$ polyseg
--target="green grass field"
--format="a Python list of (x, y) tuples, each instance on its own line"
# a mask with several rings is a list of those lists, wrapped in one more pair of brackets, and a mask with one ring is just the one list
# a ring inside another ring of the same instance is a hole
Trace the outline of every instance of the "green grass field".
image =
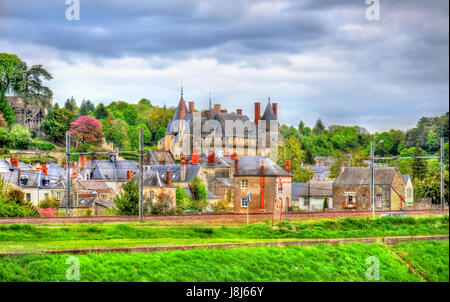
[[(351, 243), (334, 246), (328, 245), (277, 247), (255, 247), (220, 249), (201, 249), (182, 251), (170, 251), (150, 253), (111, 253), (78, 255), (80, 266), (80, 281), (345, 281), (367, 281), (366, 272), (372, 263), (366, 264), (367, 257), (376, 256), (380, 261), (379, 281), (448, 281), (449, 262), (448, 257), (449, 241), (423, 241), (421, 242), (407, 242), (391, 247), (380, 244)], [(67, 254), (55, 255), (31, 255), (16, 257), (0, 257), (0, 281), (66, 281), (66, 271), (71, 264), (66, 264)], [(405, 257), (414, 265), (415, 269), (411, 269), (391, 250), (405, 253)], [(435, 259), (437, 264), (429, 264), (431, 258)]]
[(369, 218), (344, 218), (338, 219), (290, 222), (283, 222), (280, 228), (273, 228), (268, 224), (257, 223), (242, 227), (222, 227), (216, 228), (192, 226), (174, 227), (153, 227), (145, 225), (116, 224), (112, 225), (104, 224), (85, 224), (55, 227), (26, 225), (0, 225), (0, 252), (35, 252), (43, 250), (50, 250), (139, 246), (220, 243), (232, 243), (283, 240), (338, 238), (371, 237), (386, 236), (437, 235), (449, 233), (449, 216), (438, 217), (404, 218), (399, 217)]

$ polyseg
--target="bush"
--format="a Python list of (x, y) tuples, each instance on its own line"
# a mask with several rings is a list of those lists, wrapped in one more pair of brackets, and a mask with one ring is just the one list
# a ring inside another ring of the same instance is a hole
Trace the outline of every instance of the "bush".
[(172, 200), (170, 195), (163, 189), (156, 197), (156, 201), (149, 201), (150, 209), (151, 214), (159, 215), (160, 214), (172, 214), (175, 212), (174, 209), (171, 209)]
[(60, 204), (60, 200), (52, 196), (51, 197), (47, 197), (46, 199), (40, 201), (39, 206), (39, 208), (44, 209), (52, 208), (53, 209), (57, 209)]
[(33, 141), (30, 143), (30, 147), (35, 147), (42, 151), (50, 151), (55, 149), (55, 145), (49, 142)]

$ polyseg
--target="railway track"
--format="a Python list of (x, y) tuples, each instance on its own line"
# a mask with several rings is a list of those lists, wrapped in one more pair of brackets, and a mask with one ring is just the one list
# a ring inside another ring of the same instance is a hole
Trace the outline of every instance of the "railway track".
[[(0, 224), (29, 224), (52, 223), (87, 223), (122, 222), (130, 222), (139, 220), (137, 216), (91, 216), (87, 217), (38, 217), (16, 218), (0, 218)], [(206, 214), (167, 215), (162, 215), (158, 216), (154, 215), (144, 216), (144, 221), (159, 221), (164, 220), (177, 221), (199, 220), (240, 219), (245, 219), (246, 214), (236, 214), (232, 213), (226, 214), (211, 214)], [(320, 217), (328, 217), (332, 218), (362, 216), (372, 216), (372, 211), (326, 211), (324, 212), (296, 213), (283, 213), (283, 218)], [(417, 211), (413, 210), (406, 210), (402, 213), (406, 213), (409, 215), (432, 214), (439, 214), (440, 210), (421, 210)], [(249, 218), (271, 218), (273, 214), (263, 213), (259, 213), (255, 214), (249, 214)], [(387, 212), (393, 212), (391, 211), (376, 211), (377, 215)], [(444, 212), (448, 214), (448, 209)]]

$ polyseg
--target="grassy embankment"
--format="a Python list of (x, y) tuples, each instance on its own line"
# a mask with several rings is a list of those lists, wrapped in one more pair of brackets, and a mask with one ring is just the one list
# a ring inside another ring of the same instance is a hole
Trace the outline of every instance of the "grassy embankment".
[(284, 240), (367, 237), (425, 235), (440, 235), (449, 233), (449, 219), (447, 215), (442, 217), (404, 218), (399, 217), (367, 218), (344, 218), (332, 220), (324, 220), (289, 222), (284, 222), (279, 229), (272, 229), (269, 224), (252, 224), (248, 226), (231, 228), (223, 226), (219, 228), (197, 227), (165, 227), (159, 228), (134, 226), (127, 224), (101, 225), (83, 224), (53, 228), (30, 225), (0, 225), (0, 252), (34, 252), (42, 250), (120, 247), (214, 243), (230, 243)]
[[(80, 281), (345, 281), (367, 281), (366, 271), (373, 263), (366, 264), (367, 257), (376, 256), (380, 262), (380, 281), (448, 281), (449, 260), (448, 255), (449, 246), (447, 241), (424, 241), (420, 242), (406, 242), (390, 247), (380, 244), (351, 243), (334, 246), (328, 245), (277, 247), (254, 247), (223, 249), (201, 249), (182, 251), (172, 251), (149, 253), (111, 253), (78, 255), (80, 266)], [(66, 264), (67, 254), (55, 255), (31, 255), (16, 257), (0, 257), (0, 281), (66, 281), (66, 271), (71, 264)], [(398, 254), (402, 253), (415, 268), (411, 269), (390, 249), (395, 249)]]

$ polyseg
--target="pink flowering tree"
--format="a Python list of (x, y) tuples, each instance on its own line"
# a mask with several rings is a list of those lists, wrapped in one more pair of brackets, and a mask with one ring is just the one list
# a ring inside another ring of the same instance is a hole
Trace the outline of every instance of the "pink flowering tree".
[(101, 122), (94, 118), (87, 116), (80, 116), (76, 121), (71, 123), (71, 127), (70, 131), (71, 135), (78, 139), (82, 144), (88, 144), (97, 145), (101, 143), (103, 135)]
[(7, 127), (8, 125), (3, 116), (4, 115), (0, 113), (0, 127)]

